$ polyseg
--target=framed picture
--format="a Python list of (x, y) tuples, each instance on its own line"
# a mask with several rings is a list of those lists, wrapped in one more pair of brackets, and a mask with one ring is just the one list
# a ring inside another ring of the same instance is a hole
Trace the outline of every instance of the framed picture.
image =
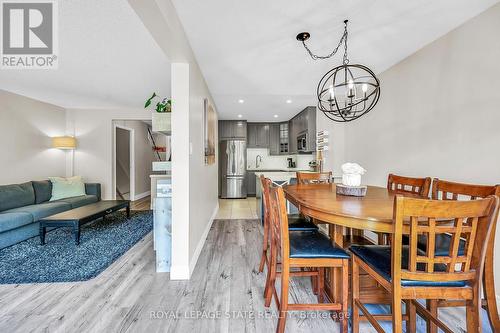
[(204, 115), (203, 119), (204, 133), (204, 149), (205, 165), (211, 165), (215, 163), (216, 156), (215, 155), (216, 134), (217, 118), (216, 113), (212, 106), (206, 97), (204, 100)]

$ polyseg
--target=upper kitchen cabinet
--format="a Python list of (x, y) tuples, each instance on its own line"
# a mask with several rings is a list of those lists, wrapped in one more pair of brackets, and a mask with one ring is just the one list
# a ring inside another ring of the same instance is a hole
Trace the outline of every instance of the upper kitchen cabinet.
[(221, 140), (236, 139), (241, 139), (245, 140), (247, 137), (247, 121), (242, 121), (220, 120), (219, 123), (219, 137)]
[(270, 130), (270, 125), (266, 123), (248, 123), (247, 128), (247, 137), (248, 135), (247, 144), (247, 148), (269, 148), (270, 138), (269, 134)]
[(312, 152), (316, 151), (316, 107), (308, 107), (306, 112), (307, 129), (308, 133), (308, 151)]
[(280, 153), (280, 124), (278, 123), (271, 123), (273, 124), (269, 124), (269, 154), (272, 155), (279, 155)]
[(316, 107), (311, 106), (306, 108), (299, 113), (289, 121), (289, 135), (290, 153), (298, 153), (297, 140), (298, 136), (306, 134), (307, 140), (307, 150), (304, 152), (314, 152), (316, 149)]
[(270, 128), (269, 135), (270, 139), (269, 150), (270, 155), (289, 155), (289, 126), (288, 122), (283, 122), (281, 123), (273, 123), (269, 124)]

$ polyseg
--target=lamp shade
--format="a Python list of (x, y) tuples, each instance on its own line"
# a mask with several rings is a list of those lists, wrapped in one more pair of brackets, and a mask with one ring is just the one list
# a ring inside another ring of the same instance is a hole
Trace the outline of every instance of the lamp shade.
[(62, 136), (60, 137), (53, 137), (52, 140), (52, 147), (54, 148), (71, 150), (76, 148), (76, 138), (69, 136)]

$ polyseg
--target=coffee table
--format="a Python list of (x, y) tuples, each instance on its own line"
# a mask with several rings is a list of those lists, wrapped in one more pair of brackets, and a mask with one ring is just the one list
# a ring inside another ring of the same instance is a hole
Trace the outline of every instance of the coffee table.
[(107, 215), (125, 208), (127, 214), (127, 218), (130, 218), (130, 200), (110, 200), (108, 201), (101, 201), (70, 210), (44, 218), (39, 221), (40, 223), (39, 232), (41, 245), (45, 244), (46, 227), (72, 227), (73, 229), (74, 238), (76, 245), (79, 245), (80, 239), (80, 229), (81, 225), (91, 222), (99, 218), (103, 218)]

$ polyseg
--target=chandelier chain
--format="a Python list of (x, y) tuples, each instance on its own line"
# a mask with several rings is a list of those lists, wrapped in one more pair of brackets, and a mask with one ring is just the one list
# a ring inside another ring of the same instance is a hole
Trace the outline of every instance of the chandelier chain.
[(317, 55), (312, 52), (306, 44), (304, 39), (302, 43), (304, 47), (307, 51), (310, 56), (313, 60), (322, 60), (330, 58), (335, 55), (338, 51), (342, 44), (344, 44), (344, 50), (343, 61), (344, 65), (349, 63), (347, 52), (347, 41), (348, 35), (347, 26), (347, 22), (345, 22), (345, 27), (344, 32), (336, 48), (329, 54), (325, 56)]

